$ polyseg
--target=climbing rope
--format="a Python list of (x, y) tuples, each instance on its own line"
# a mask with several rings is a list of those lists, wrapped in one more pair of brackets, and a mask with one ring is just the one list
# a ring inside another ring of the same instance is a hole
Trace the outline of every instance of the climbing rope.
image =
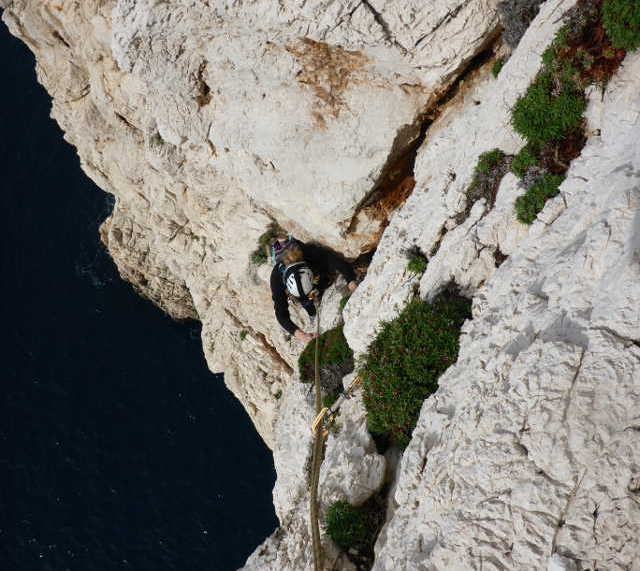
[[(321, 429), (315, 431), (312, 457), (310, 491), (310, 520), (314, 559), (314, 567), (315, 571), (322, 571), (323, 567), (322, 562), (322, 551), (320, 539), (318, 508), (318, 501), (317, 496), (321, 463), (322, 463), (324, 448), (324, 442), (326, 435), (325, 431)], [(316, 414), (320, 414), (322, 406), (321, 391), (319, 368), (319, 347), (320, 325), (320, 302), (318, 302), (316, 319), (317, 325), (316, 332), (315, 355), (315, 361), (314, 365), (315, 369), (314, 381), (315, 389), (315, 404)]]
[(314, 439), (310, 479), (310, 520), (314, 559), (314, 571), (323, 571), (322, 558), (322, 551), (320, 539), (318, 505), (318, 490), (320, 471), (324, 453), (324, 445), (328, 432), (323, 425), (327, 421), (332, 422), (343, 401), (352, 397), (354, 392), (362, 383), (361, 377), (357, 376), (346, 391), (340, 394), (331, 407), (322, 407), (319, 360), (320, 314), (320, 302), (317, 303), (317, 322), (314, 366), (315, 404), (316, 416), (311, 426)]

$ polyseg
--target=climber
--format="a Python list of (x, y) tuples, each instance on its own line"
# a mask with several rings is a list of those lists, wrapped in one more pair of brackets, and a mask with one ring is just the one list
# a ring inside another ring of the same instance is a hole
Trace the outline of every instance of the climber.
[(335, 273), (340, 272), (347, 282), (349, 291), (353, 292), (357, 287), (355, 273), (349, 264), (329, 250), (318, 245), (302, 243), (288, 236), (278, 236), (272, 243), (271, 249), (275, 264), (271, 274), (270, 283), (275, 312), (278, 321), (283, 328), (297, 339), (306, 343), (314, 338), (316, 334), (303, 332), (291, 321), (288, 304), (288, 296), (300, 302), (311, 318), (317, 313), (314, 303), (318, 301), (324, 291), (331, 283)]

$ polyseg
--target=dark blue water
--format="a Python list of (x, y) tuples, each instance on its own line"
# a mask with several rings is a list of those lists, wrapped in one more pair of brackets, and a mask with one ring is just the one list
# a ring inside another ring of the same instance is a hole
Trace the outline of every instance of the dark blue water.
[(271, 495), (274, 479), (273, 461), (241, 406), (225, 388), (221, 377), (207, 371), (200, 344), (198, 324), (175, 323), (121, 281), (110, 259), (98, 242), (97, 228), (111, 208), (111, 200), (81, 172), (75, 151), (63, 141), (59, 127), (49, 118), (50, 99), (36, 82), (31, 53), (0, 24), (1, 84), (0, 95), (0, 239), (2, 386), (0, 397), (0, 571), (219, 570), (236, 569), (276, 525)]

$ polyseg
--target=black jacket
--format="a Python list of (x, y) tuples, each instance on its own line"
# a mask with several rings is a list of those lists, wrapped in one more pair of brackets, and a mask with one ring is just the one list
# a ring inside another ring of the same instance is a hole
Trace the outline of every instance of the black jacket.
[[(343, 275), (347, 282), (354, 281), (356, 277), (351, 265), (329, 250), (318, 245), (300, 243), (303, 254), (304, 260), (311, 268), (315, 276), (319, 278), (318, 289), (321, 293), (331, 284), (337, 272)], [(288, 332), (293, 335), (298, 328), (291, 320), (288, 305), (288, 296), (282, 278), (282, 264), (276, 264), (271, 273), (270, 282), (276, 317), (281, 326)], [(312, 302), (301, 300), (302, 305), (311, 316), (315, 315), (315, 308)]]

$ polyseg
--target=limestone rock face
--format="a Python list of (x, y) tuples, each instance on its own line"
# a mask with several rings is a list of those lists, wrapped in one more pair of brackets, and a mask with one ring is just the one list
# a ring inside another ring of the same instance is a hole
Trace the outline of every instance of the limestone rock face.
[[(501, 267), (474, 294), (474, 318), (465, 327), (458, 363), (441, 377), (439, 391), (425, 402), (414, 436), (402, 459), (399, 482), (393, 500), (398, 506), (379, 539), (375, 569), (527, 569), (637, 568), (640, 548), (635, 536), (640, 526), (640, 504), (636, 493), (640, 461), (637, 405), (640, 394), (640, 339), (638, 261), (640, 206), (638, 127), (640, 119), (640, 55), (630, 55), (603, 95), (594, 96), (589, 111), (590, 126), (600, 134), (591, 138), (579, 158), (573, 162), (559, 196), (553, 200)], [(444, 278), (425, 275), (420, 285), (427, 296)], [(437, 264), (430, 272), (447, 272), (447, 264)], [(500, 192), (510, 189), (511, 182), (506, 180)], [(437, 257), (447, 253), (445, 240)]]
[(53, 115), (65, 132), (65, 138), (77, 148), (83, 168), (99, 186), (116, 196), (114, 211), (102, 228), (102, 238), (122, 273), (139, 291), (176, 318), (199, 318), (203, 324), (203, 349), (213, 371), (224, 371), (226, 382), (248, 410), (265, 441), (273, 447), (273, 426), (280, 403), (273, 397), (287, 384), (299, 347), (286, 338), (273, 318), (266, 277), (248, 262), (259, 238), (273, 218), (303, 240), (315, 240), (352, 256), (374, 245), (386, 221), (365, 205), (395, 162), (418, 137), (420, 117), (456, 78), (456, 72), (491, 42), (497, 29), (496, 0), (448, 0), (436, 6), (330, 0), (300, 4), (296, 2), (241, 2), (119, 0), (98, 0), (33, 3), (26, 0), (6, 1), (3, 18), (13, 33), (24, 40), (36, 54), (38, 77), (53, 97)]
[[(377, 245), (365, 278), (342, 311), (337, 307), (346, 287), (341, 279), (325, 293), (320, 320), (321, 331), (337, 326), (344, 317), (346, 338), (358, 357), (365, 353), (382, 321), (394, 318), (415, 293), (428, 300), (453, 281), (473, 302), (473, 319), (464, 325), (458, 362), (441, 377), (439, 390), (425, 401), (413, 438), (397, 464), (398, 450), (380, 455), (368, 432), (361, 394), (345, 402), (327, 442), (319, 493), (321, 515), (338, 498), (357, 505), (388, 489), (387, 519), (376, 543), (375, 570), (566, 569), (640, 569), (640, 456), (638, 403), (640, 387), (640, 55), (631, 53), (605, 89), (588, 93), (587, 143), (559, 191), (529, 228), (516, 221), (512, 205), (523, 191), (513, 174), (503, 177), (492, 208), (484, 199), (468, 205), (467, 192), (479, 154), (495, 148), (514, 154), (524, 143), (510, 128), (509, 113), (539, 70), (541, 56), (574, 0), (546, 0), (496, 80), (491, 75), (490, 49), (501, 51), (496, 0), (385, 1), (321, 0), (316, 2), (99, 0), (42, 2), (0, 0), (5, 22), (36, 54), (38, 77), (53, 97), (52, 113), (79, 154), (83, 169), (116, 200), (100, 235), (126, 281), (176, 319), (200, 319), (204, 354), (212, 371), (221, 371), (273, 452), (278, 477), (273, 499), (281, 527), (248, 559), (245, 569), (300, 570), (313, 568), (308, 509), (308, 480), (314, 411), (311, 387), (299, 382), (296, 361), (302, 347), (283, 333), (275, 320), (269, 288), (270, 267), (249, 262), (260, 236), (274, 220), (303, 240), (316, 240), (353, 258)], [(326, 565), (333, 569), (356, 568), (322, 532)], [(417, 248), (430, 260), (422, 277), (407, 272), (407, 256)], [(317, 325), (292, 304), (292, 319), (308, 332)]]

